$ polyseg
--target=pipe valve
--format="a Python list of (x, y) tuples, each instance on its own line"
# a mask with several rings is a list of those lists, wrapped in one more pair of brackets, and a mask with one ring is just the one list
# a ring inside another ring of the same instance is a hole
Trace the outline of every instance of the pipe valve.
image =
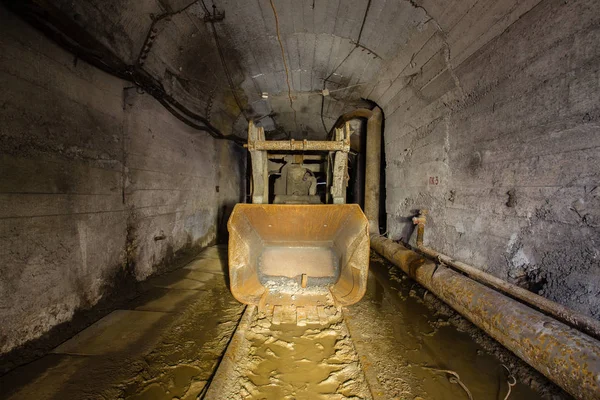
[(419, 211), (419, 215), (418, 217), (414, 217), (412, 218), (413, 224), (418, 225), (423, 224), (423, 226), (426, 222), (426, 217), (428, 213), (428, 210), (424, 209), (420, 210)]
[(427, 219), (426, 218), (428, 211), (427, 209), (423, 209), (419, 211), (419, 216), (417, 217), (413, 217), (412, 220), (413, 224), (417, 225), (417, 248), (419, 248), (423, 246), (424, 233), (425, 224)]

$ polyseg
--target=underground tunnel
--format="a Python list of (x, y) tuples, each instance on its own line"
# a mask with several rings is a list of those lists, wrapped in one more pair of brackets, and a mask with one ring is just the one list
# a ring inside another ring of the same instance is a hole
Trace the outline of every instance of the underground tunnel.
[(374, 399), (515, 399), (600, 399), (600, 1), (589, 0), (1, 0), (0, 17), (0, 399)]

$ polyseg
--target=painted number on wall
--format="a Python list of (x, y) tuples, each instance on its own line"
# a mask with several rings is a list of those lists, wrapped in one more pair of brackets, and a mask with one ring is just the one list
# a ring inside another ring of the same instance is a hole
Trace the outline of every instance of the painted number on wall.
[(433, 176), (429, 177), (429, 185), (439, 185), (439, 178), (436, 176)]

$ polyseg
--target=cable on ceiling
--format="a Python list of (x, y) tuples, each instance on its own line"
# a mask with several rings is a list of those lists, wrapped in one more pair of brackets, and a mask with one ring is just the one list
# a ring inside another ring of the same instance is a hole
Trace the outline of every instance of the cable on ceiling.
[[(354, 46), (347, 55), (334, 69), (323, 81), (323, 86), (322, 90), (324, 91), (329, 80), (333, 75), (345, 62), (353, 53), (358, 47), (363, 47), (360, 43), (363, 31), (366, 21), (371, 5), (372, 0), (368, 0), (364, 15), (362, 20), (358, 36)], [(320, 112), (321, 120), (323, 127), (327, 135), (329, 135), (329, 131), (326, 126), (324, 119), (324, 111), (325, 97), (323, 94), (321, 97), (321, 108)]]
[(156, 34), (155, 26), (161, 21), (167, 18), (177, 15), (186, 11), (200, 0), (194, 0), (182, 8), (176, 11), (169, 11), (162, 14), (156, 17), (152, 17), (152, 23), (149, 30), (148, 30), (144, 44), (140, 50), (137, 61), (137, 65), (142, 65), (145, 57), (145, 50), (149, 48), (151, 43), (154, 39), (154, 35)]
[[(209, 21), (211, 26), (214, 39), (219, 57), (225, 74), (233, 96), (237, 106), (246, 119), (248, 119), (244, 108), (236, 90), (235, 89), (235, 85), (224, 54), (215, 25), (214, 19), (209, 17)], [(212, 16), (209, 10), (205, 4), (204, 0), (201, 0), (201, 4), (207, 16)], [(216, 6), (213, 1), (213, 9), (216, 10)]]
[(5, 3), (10, 9), (64, 48), (79, 58), (107, 73), (116, 77), (133, 83), (145, 92), (152, 96), (177, 118), (192, 128), (206, 132), (216, 139), (223, 139), (232, 141), (238, 144), (242, 144), (246, 141), (237, 135), (225, 135), (204, 117), (192, 111), (168, 94), (160, 81), (159, 81), (138, 65), (129, 65), (87, 31), (72, 21), (53, 5), (43, 0), (41, 7), (40, 1), (14, 0), (6, 0)]
[(298, 129), (297, 122), (297, 114), (293, 104), (289, 74), (289, 70), (287, 64), (283, 42), (280, 33), (279, 20), (277, 12), (273, 0), (270, 0), (270, 4), (274, 14), (276, 29), (276, 33), (280, 48), (283, 62), (286, 76), (286, 81), (288, 89), (288, 95), (290, 107), (293, 111), (294, 115), (294, 122), (297, 130)]

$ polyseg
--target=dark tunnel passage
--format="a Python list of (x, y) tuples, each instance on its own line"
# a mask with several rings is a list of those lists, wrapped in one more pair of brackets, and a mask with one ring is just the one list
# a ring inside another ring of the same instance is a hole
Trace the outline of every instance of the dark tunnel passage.
[(0, 399), (600, 399), (600, 1), (587, 0), (1, 0), (0, 11)]

